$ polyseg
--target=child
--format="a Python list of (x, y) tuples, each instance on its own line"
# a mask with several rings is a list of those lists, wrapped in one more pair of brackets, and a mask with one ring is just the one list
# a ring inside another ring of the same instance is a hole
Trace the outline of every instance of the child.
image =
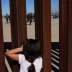
[[(32, 72), (41, 72), (42, 66), (42, 58), (41, 54), (42, 56), (40, 48), (40, 44), (39, 40), (29, 39), (28, 38), (24, 44), (23, 42), (23, 47), (12, 49), (14, 50), (10, 50), (5, 53), (6, 55), (7, 56), (14, 60), (18, 61), (20, 65), (20, 72), (28, 72), (29, 67), (32, 65), (34, 65), (35, 69), (36, 70)], [(19, 53), (19, 54), (18, 55), (18, 53)]]

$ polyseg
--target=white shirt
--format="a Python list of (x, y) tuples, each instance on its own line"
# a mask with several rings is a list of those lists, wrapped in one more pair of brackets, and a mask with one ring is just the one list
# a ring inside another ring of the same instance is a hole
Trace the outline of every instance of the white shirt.
[[(28, 68), (32, 65), (31, 64), (28, 60), (27, 61), (24, 55), (20, 54), (19, 55), (19, 60), (20, 68), (20, 72), (28, 72)], [(33, 63), (35, 68), (35, 70), (36, 72), (40, 72), (42, 67), (42, 57), (38, 57), (40, 58), (35, 59)]]

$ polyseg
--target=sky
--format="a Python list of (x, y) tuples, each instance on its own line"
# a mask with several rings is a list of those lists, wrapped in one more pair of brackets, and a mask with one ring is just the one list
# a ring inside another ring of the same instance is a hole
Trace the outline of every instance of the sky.
[(6, 13), (10, 14), (9, 2), (9, 0), (1, 0), (1, 4), (2, 10), (2, 15), (6, 15)]
[[(10, 14), (9, 1), (10, 0), (1, 0), (2, 2), (2, 15), (6, 15), (7, 13)], [(26, 0), (26, 13), (33, 12), (34, 14), (34, 0)], [(59, 0), (51, 0), (51, 11), (56, 12), (54, 11), (58, 11), (59, 7)]]
[(51, 10), (52, 12), (59, 11), (59, 0), (51, 0)]

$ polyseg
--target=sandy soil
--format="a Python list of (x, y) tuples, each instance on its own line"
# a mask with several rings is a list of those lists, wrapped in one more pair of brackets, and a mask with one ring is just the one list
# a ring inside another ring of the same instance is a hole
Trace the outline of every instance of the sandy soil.
[[(54, 42), (58, 42), (59, 40), (59, 19), (52, 19), (51, 22), (51, 41)], [(11, 42), (11, 28), (10, 23), (7, 24), (6, 20), (3, 16), (3, 30), (4, 42)], [(35, 23), (33, 21), (31, 25), (28, 25), (27, 23), (27, 37), (29, 38), (33, 38), (34, 40), (35, 36)]]

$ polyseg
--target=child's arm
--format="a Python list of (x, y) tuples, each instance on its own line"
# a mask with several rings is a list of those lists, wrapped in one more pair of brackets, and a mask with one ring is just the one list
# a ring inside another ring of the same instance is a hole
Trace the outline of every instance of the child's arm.
[(23, 48), (14, 48), (16, 49), (8, 50), (7, 53), (9, 53), (13, 54), (18, 53), (23, 51)]
[(14, 60), (18, 60), (19, 58), (18, 59), (18, 54), (15, 54), (23, 51), (23, 48), (15, 48), (17, 49), (13, 49), (6, 52), (5, 55), (9, 57)]

